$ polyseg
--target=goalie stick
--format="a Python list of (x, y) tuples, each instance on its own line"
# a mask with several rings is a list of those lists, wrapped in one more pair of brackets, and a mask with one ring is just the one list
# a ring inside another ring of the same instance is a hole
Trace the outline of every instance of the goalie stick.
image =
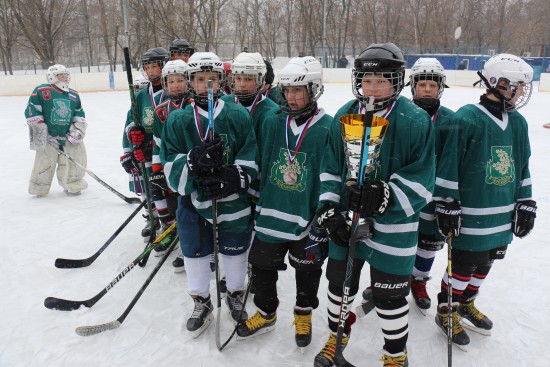
[(47, 297), (44, 302), (44, 306), (49, 309), (64, 311), (69, 311), (76, 310), (82, 306), (90, 308), (96, 303), (109, 291), (129, 272), (138, 264), (145, 255), (150, 253), (163, 238), (175, 228), (176, 224), (174, 223), (164, 232), (135, 259), (126, 267), (102, 290), (92, 298), (82, 301), (69, 300), (53, 297)]

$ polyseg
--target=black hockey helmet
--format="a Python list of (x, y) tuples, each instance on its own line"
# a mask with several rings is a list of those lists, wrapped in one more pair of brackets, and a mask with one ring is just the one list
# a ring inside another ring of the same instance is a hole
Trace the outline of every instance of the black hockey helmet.
[(380, 74), (391, 82), (394, 90), (391, 96), (380, 100), (377, 98), (375, 102), (375, 109), (378, 110), (385, 108), (394, 100), (395, 100), (403, 88), (405, 83), (404, 83), (406, 63), (402, 52), (394, 43), (385, 43), (383, 44), (372, 44), (362, 51), (355, 61), (352, 76), (353, 92), (355, 97), (360, 101), (364, 101), (365, 97), (362, 90), (362, 82), (365, 74)]
[(154, 63), (155, 62), (159, 64), (162, 69), (165, 63), (169, 60), (169, 55), (168, 51), (164, 48), (160, 47), (156, 47), (147, 50), (143, 55), (141, 61), (143, 65), (150, 63)]
[(184, 53), (182, 54), (188, 53), (189, 57), (190, 56), (195, 52), (194, 48), (191, 47), (189, 42), (185, 39), (181, 38), (177, 38), (173, 40), (169, 49), (170, 53), (171, 56), (175, 54)]

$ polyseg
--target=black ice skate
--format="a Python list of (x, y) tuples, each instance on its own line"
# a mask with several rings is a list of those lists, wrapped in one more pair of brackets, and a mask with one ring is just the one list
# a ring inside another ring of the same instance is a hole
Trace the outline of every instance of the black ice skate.
[[(177, 235), (177, 230), (174, 228), (155, 246), (154, 251), (154, 256), (157, 257), (163, 256), (166, 253), (174, 239)], [(162, 230), (163, 232), (170, 226), (168, 225), (164, 226), (163, 224)]]
[(196, 338), (202, 334), (206, 328), (210, 325), (213, 320), (213, 316), (212, 314), (213, 308), (210, 297), (205, 298), (198, 296), (192, 296), (194, 301), (194, 309), (192, 314), (187, 322), (187, 330), (192, 333), (193, 338)]
[(426, 284), (429, 278), (416, 277), (411, 277), (411, 292), (414, 300), (421, 313), (426, 317), (426, 310), (431, 307), (431, 300), (427, 292)]
[[(142, 229), (141, 234), (145, 243), (146, 243), (150, 240), (152, 230), (151, 229), (151, 224), (148, 219), (148, 215), (144, 214), (143, 217), (147, 219), (147, 221), (146, 226)], [(161, 227), (159, 218), (154, 216), (153, 221), (153, 225), (154, 231), (158, 231)]]
[[(294, 320), (293, 325), (295, 325), (295, 340), (298, 347), (303, 348), (307, 347), (311, 343), (312, 337), (312, 307), (303, 308), (299, 307), (294, 307)], [(302, 353), (305, 351), (301, 348)]]
[(177, 258), (173, 260), (172, 264), (175, 273), (180, 273), (185, 272), (185, 268), (184, 259), (182, 254), (180, 254)]
[[(456, 309), (452, 309), (452, 340), (455, 345), (463, 351), (467, 351), (467, 346), (470, 342), (470, 339), (466, 332), (463, 328), (459, 321), (460, 318)], [(445, 306), (438, 306), (437, 313), (435, 317), (435, 321), (438, 326), (445, 336), (447, 336), (448, 314), (448, 308), (445, 304)]]
[(234, 322), (235, 324), (248, 319), (248, 315), (246, 311), (245, 305), (243, 304), (244, 298), (244, 291), (236, 291), (234, 292), (228, 292), (225, 301), (228, 307), (229, 314)]
[[(334, 356), (336, 349), (336, 335), (330, 332), (329, 338), (325, 344), (323, 348), (316, 356), (314, 360), (314, 367), (330, 367), (334, 365)], [(342, 348), (342, 352), (344, 350), (349, 340), (349, 335), (344, 333), (341, 344)]]
[(373, 299), (371, 287), (367, 287), (362, 293), (362, 298), (361, 303), (360, 305), (356, 307), (355, 313), (358, 318), (364, 317), (365, 316), (369, 313), (375, 308), (374, 299)]
[(237, 329), (237, 340), (243, 340), (249, 337), (254, 336), (260, 335), (271, 331), (275, 329), (275, 324), (277, 319), (276, 312), (269, 314), (263, 314), (258, 310), (252, 317), (239, 325)]
[(474, 300), (471, 300), (467, 302), (461, 302), (458, 307), (458, 313), (461, 319), (462, 326), (470, 330), (474, 331), (483, 335), (490, 336), (493, 323), (488, 317), (478, 310), (474, 303)]

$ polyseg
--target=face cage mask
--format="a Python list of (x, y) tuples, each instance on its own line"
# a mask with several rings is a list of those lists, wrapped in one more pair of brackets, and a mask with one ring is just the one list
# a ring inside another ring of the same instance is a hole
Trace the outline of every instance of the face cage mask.
[[(71, 81), (71, 74), (68, 72), (57, 72), (53, 74), (55, 81), (53, 84), (62, 90), (68, 92), (69, 90), (69, 85)], [(62, 74), (66, 74), (67, 76), (67, 81), (65, 82), (60, 81), (58, 76)]]
[(287, 101), (285, 96), (284, 91), (287, 86), (280, 85), (282, 94), (281, 109), (284, 113), (297, 119), (304, 117), (310, 116), (317, 108), (317, 101), (323, 93), (324, 87), (322, 84), (320, 90), (315, 93), (312, 82), (309, 82), (306, 88), (310, 100), (308, 104), (302, 109), (298, 110), (292, 110), (289, 105)]
[[(510, 83), (506, 89), (499, 88), (498, 83), (495, 89), (498, 94), (498, 98), (504, 101), (504, 106), (506, 111), (510, 111), (517, 110), (525, 106), (529, 102), (532, 92), (532, 83), (530, 82), (528, 83)], [(514, 103), (510, 102), (514, 99), (519, 89), (523, 86), (523, 95), (518, 98)], [(509, 92), (507, 91), (511, 91), (511, 97), (508, 99), (504, 96)]]
[[(178, 74), (172, 73), (174, 74), (165, 75), (162, 79), (162, 87), (166, 96), (170, 99), (177, 101), (182, 100), (188, 95), (188, 86), (186, 78), (184, 74)], [(180, 93), (176, 94), (171, 94), (168, 89), (168, 85), (167, 78), (171, 75), (182, 75), (184, 79), (186, 87), (184, 91)]]
[[(259, 92), (263, 84), (263, 79), (262, 75), (258, 74), (230, 74), (229, 79), (229, 88), (232, 94), (238, 98), (242, 102), (247, 103), (251, 103), (255, 99)], [(245, 92), (241, 93), (237, 91), (236, 87), (235, 76), (246, 76), (251, 75), (255, 77), (256, 81), (256, 89), (252, 92)]]
[(381, 75), (390, 82), (393, 87), (393, 91), (390, 96), (375, 97), (374, 110), (379, 111), (389, 106), (397, 98), (404, 86), (404, 71), (386, 71), (388, 72), (380, 71), (357, 71), (354, 69), (352, 76), (352, 83), (353, 87), (352, 91), (356, 99), (362, 103), (366, 102), (369, 96), (365, 96), (362, 89), (362, 81), (365, 75), (365, 74), (373, 76), (376, 75)]
[[(186, 80), (187, 86), (187, 93), (190, 98), (194, 99), (195, 103), (201, 106), (207, 106), (208, 102), (208, 94), (206, 91), (204, 95), (199, 95), (191, 85), (191, 81), (194, 77), (197, 71), (193, 71), (195, 72), (188, 73)], [(224, 72), (215, 71), (218, 75), (218, 82), (219, 86), (217, 89), (213, 89), (213, 102), (216, 103), (217, 99), (222, 95), (223, 91), (222, 89), (225, 81)], [(202, 72), (201, 70), (197, 72)]]
[(141, 64), (141, 70), (142, 76), (146, 79), (152, 84), (158, 85), (156, 83), (160, 82), (162, 77), (162, 71), (161, 74), (157, 77), (152, 79), (148, 77), (148, 76), (145, 70), (145, 65), (152, 64), (158, 64), (161, 71), (165, 64), (165, 61), (155, 60), (153, 61), (148, 61)]

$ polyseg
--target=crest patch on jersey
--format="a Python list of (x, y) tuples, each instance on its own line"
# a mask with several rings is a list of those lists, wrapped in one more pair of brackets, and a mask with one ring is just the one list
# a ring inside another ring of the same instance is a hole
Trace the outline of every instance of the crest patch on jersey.
[(42, 96), (44, 100), (50, 100), (51, 98), (51, 94), (50, 90), (43, 90), (42, 92)]
[(61, 125), (66, 125), (70, 124), (71, 114), (70, 101), (63, 99), (54, 99), (53, 104), (54, 108), (51, 112), (51, 117), (50, 121), (54, 124)]
[(514, 162), (512, 158), (512, 146), (491, 146), (491, 159), (488, 161), (486, 169), (486, 183), (502, 186), (512, 182), (515, 180), (515, 175)]
[[(307, 176), (307, 172), (305, 164), (307, 158), (306, 153), (298, 152), (295, 157), (293, 163), (290, 163), (289, 154), (287, 149), (281, 148), (279, 152), (279, 157), (277, 161), (275, 161), (271, 169), (270, 182), (284, 190), (289, 191), (295, 190), (301, 192), (303, 192), (306, 188)], [(291, 155), (296, 152), (291, 151)]]
[(154, 111), (152, 107), (145, 107), (142, 118), (142, 123), (145, 128), (147, 132), (152, 132), (152, 128), (154, 121)]
[(157, 115), (159, 118), (161, 122), (165, 122), (167, 118), (167, 113), (166, 108), (161, 108), (156, 111)]

